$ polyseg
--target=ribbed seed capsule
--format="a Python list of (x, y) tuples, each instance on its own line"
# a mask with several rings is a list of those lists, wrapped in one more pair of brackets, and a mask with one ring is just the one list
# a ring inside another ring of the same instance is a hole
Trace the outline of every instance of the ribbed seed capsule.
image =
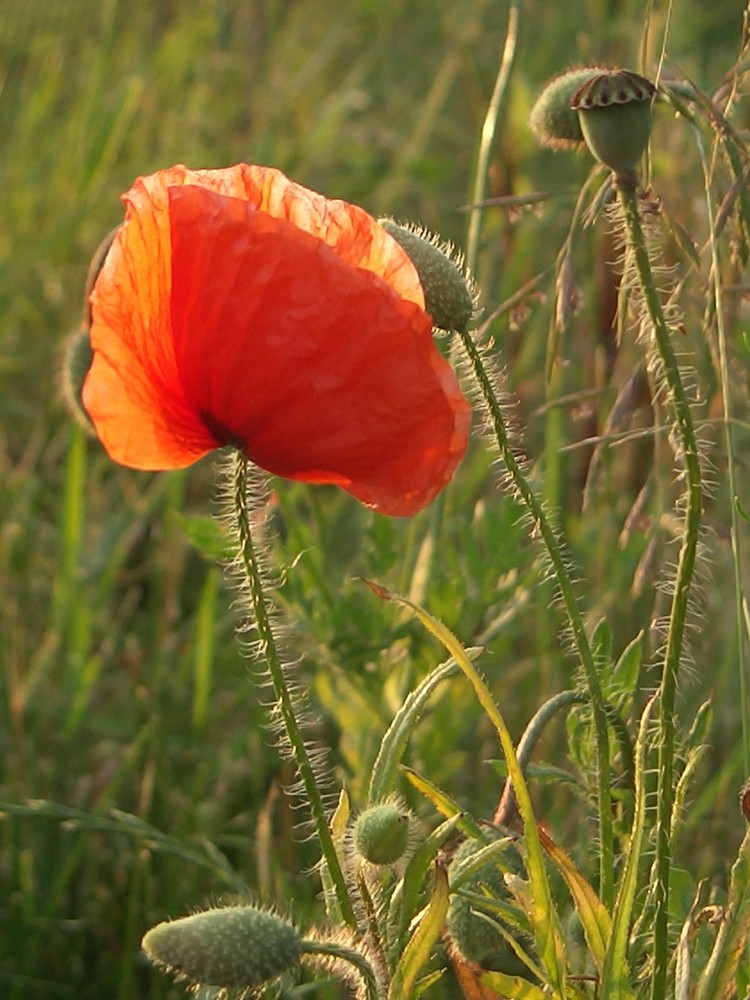
[(436, 327), (446, 330), (466, 331), (474, 311), (474, 299), (470, 284), (455, 261), (437, 245), (415, 231), (399, 225), (390, 219), (379, 219), (380, 224), (403, 248), (413, 263), (419, 277), (425, 297), (425, 307)]
[(302, 951), (301, 938), (294, 926), (278, 915), (249, 906), (211, 909), (172, 921), (160, 923), (146, 933), (141, 944), (149, 958), (197, 984), (210, 986), (248, 988), (259, 986), (297, 965)]
[(618, 175), (625, 175), (635, 170), (647, 146), (652, 126), (652, 101), (657, 89), (648, 79), (630, 70), (610, 70), (596, 74), (578, 89), (571, 99), (571, 108), (578, 113), (582, 132), (589, 149), (596, 159)]

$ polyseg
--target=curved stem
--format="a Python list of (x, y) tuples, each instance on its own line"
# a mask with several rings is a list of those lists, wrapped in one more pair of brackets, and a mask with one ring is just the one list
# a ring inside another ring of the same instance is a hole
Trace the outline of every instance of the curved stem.
[(241, 571), (255, 620), (260, 649), (269, 675), (276, 700), (276, 705), (304, 790), (325, 864), (332, 882), (343, 920), (354, 929), (357, 925), (342, 870), (328, 823), (325, 807), (317, 784), (314, 767), (297, 718), (294, 700), (286, 680), (272, 625), (270, 603), (265, 593), (262, 568), (252, 534), (249, 499), (249, 460), (239, 452), (233, 454), (230, 480), (232, 506), (238, 543), (238, 566)]
[(684, 527), (674, 586), (659, 694), (659, 728), (656, 849), (655, 870), (654, 962), (651, 987), (652, 1000), (660, 1000), (665, 994), (667, 977), (669, 880), (671, 865), (671, 833), (674, 803), (675, 703), (676, 688), (684, 641), (690, 590), (695, 567), (702, 506), (702, 492), (699, 454), (690, 407), (651, 267), (647, 245), (639, 214), (635, 185), (627, 182), (617, 185), (619, 200), (624, 213), (628, 243), (655, 340), (674, 411), (686, 475)]
[(372, 965), (367, 960), (359, 951), (331, 941), (326, 942), (309, 939), (302, 939), (301, 944), (302, 955), (322, 956), (351, 964), (362, 977), (366, 985), (368, 1000), (378, 1000), (379, 995), (377, 981)]
[(511, 445), (500, 401), (482, 359), (480, 350), (470, 333), (457, 331), (467, 355), (489, 413), (500, 455), (519, 497), (530, 513), (535, 531), (541, 537), (551, 564), (568, 619), (574, 643), (582, 665), (592, 706), (597, 751), (599, 832), (601, 848), (600, 892), (602, 902), (609, 907), (613, 900), (613, 823), (611, 803), (609, 738), (605, 706), (595, 662), (564, 554), (542, 502), (532, 487)]

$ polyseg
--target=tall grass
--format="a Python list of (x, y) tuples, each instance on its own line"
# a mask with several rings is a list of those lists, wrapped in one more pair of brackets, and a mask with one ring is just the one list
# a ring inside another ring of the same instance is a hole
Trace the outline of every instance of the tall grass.
[[(709, 567), (691, 640), (693, 665), (679, 671), (675, 705), (678, 745), (667, 944), (691, 940), (692, 984), (706, 1000), (723, 975), (717, 959), (699, 981), (713, 944), (701, 906), (725, 903), (745, 825), (736, 800), (748, 770), (746, 633), (747, 389), (747, 119), (743, 23), (737, 3), (583, 0), (563, 9), (540, 1), (441, 3), (196, 0), (187, 4), (77, 0), (48, 4), (8, 0), (0, 19), (0, 661), (0, 985), (6, 997), (174, 997), (182, 993), (141, 957), (140, 938), (150, 925), (231, 893), (283, 904), (303, 926), (320, 919), (317, 843), (299, 837), (297, 815), (284, 792), (296, 778), (267, 731), (261, 677), (237, 652), (235, 595), (216, 567), (227, 542), (208, 515), (216, 502), (212, 462), (165, 477), (116, 469), (64, 412), (58, 375), (63, 337), (79, 325), (86, 265), (100, 239), (120, 218), (119, 195), (135, 176), (174, 162), (213, 167), (244, 159), (276, 165), (311, 187), (423, 225), (467, 248), (482, 293), (484, 348), (512, 400), (512, 444), (572, 567), (570, 601), (556, 603), (543, 548), (526, 530), (524, 500), (499, 489), (492, 456), (480, 438), (437, 507), (405, 523), (372, 516), (333, 490), (272, 482), (273, 559), (281, 577), (276, 600), (291, 629), (285, 641), (317, 715), (311, 737), (332, 749), (336, 779), (356, 811), (366, 806), (383, 736), (444, 654), (402, 604), (380, 601), (354, 578), (364, 576), (411, 598), (468, 647), (483, 647), (479, 667), (515, 740), (543, 702), (575, 686), (587, 645), (604, 707), (623, 721), (608, 731), (612, 787), (601, 788), (589, 706), (576, 702), (546, 724), (527, 775), (535, 815), (571, 863), (549, 848), (548, 873), (572, 972), (619, 986), (611, 953), (574, 946), (572, 890), (598, 884), (597, 837), (612, 838), (618, 880), (643, 889), (635, 902), (604, 879), (599, 925), (632, 961), (651, 922), (648, 830), (656, 807), (653, 747), (642, 713), (660, 680), (658, 620), (670, 611), (662, 583), (676, 559), (680, 528), (668, 413), (653, 402), (642, 351), (628, 326), (614, 234), (592, 208), (596, 187), (586, 157), (537, 149), (525, 123), (542, 81), (571, 64), (595, 61), (655, 68), (699, 87), (699, 97), (658, 112), (650, 151), (653, 198), (661, 200), (661, 256), (685, 324), (674, 334), (698, 387), (692, 408), (713, 487), (703, 506)], [(492, 818), (504, 785), (494, 716), (483, 713), (469, 687), (448, 670), (424, 699), (422, 723), (411, 726), (398, 791), (439, 844), (439, 805), (450, 801), (475, 820)], [(457, 998), (470, 989), (454, 967), (430, 987), (429, 996)], [(741, 865), (734, 869), (731, 904), (748, 891)], [(561, 641), (576, 607), (581, 621), (577, 644)], [(569, 980), (571, 995), (594, 995), (584, 979)], [(437, 940), (428, 951), (438, 966), (449, 965)], [(415, 946), (398, 981), (413, 981)], [(416, 907), (429, 900), (410, 884), (404, 890)], [(515, 12), (522, 18), (520, 35), (505, 42)], [(735, 979), (741, 996), (750, 974), (742, 965)], [(713, 95), (730, 123), (712, 118)], [(342, 995), (334, 982), (316, 995)]]

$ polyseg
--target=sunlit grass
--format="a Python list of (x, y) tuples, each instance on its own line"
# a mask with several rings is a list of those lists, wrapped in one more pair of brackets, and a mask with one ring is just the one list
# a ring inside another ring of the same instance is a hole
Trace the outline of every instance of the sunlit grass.
[[(0, 623), (0, 798), (18, 808), (0, 820), (0, 987), (6, 997), (175, 997), (182, 994), (139, 956), (146, 927), (243, 887), (290, 906), (303, 922), (317, 912), (316, 846), (294, 834), (298, 819), (283, 792), (293, 774), (272, 748), (254, 668), (237, 650), (233, 592), (215, 565), (217, 538), (198, 529), (214, 503), (214, 470), (209, 460), (185, 473), (156, 476), (116, 469), (63, 411), (58, 374), (63, 338), (79, 325), (87, 260), (120, 213), (119, 195), (137, 175), (178, 161), (204, 167), (248, 159), (278, 166), (312, 187), (424, 225), (466, 246), (480, 137), (507, 28), (508, 4), (478, 0), (466, 4), (222, 2), (179, 4), (10, 1), (0, 23)], [(660, 53), (663, 14), (635, 1), (577, 3), (575, 14), (540, 2), (521, 3), (525, 27), (488, 159), (487, 197), (549, 190), (552, 198), (526, 208), (485, 207), (472, 246), (486, 314), (540, 275), (532, 290), (488, 329), (517, 404), (529, 474), (568, 539), (588, 628), (607, 615), (615, 659), (641, 629), (645, 651), (638, 696), (625, 714), (634, 728), (649, 689), (656, 687), (651, 620), (667, 606), (656, 585), (675, 552), (672, 463), (645, 396), (635, 390), (593, 465), (586, 439), (601, 435), (620, 391), (641, 362), (641, 352), (626, 336), (618, 346), (610, 326), (617, 292), (616, 251), (604, 224), (577, 230), (573, 248), (577, 310), (562, 332), (550, 382), (546, 354), (555, 303), (554, 268), (589, 161), (537, 150), (525, 124), (538, 85), (570, 63), (637, 60), (646, 22), (648, 59)], [(437, 533), (431, 510), (406, 523), (373, 516), (336, 491), (274, 482), (274, 554), (282, 580), (277, 599), (293, 626), (288, 644), (320, 716), (317, 740), (333, 748), (339, 776), (356, 807), (364, 804), (381, 737), (409, 693), (440, 657), (416, 623), (372, 596), (355, 578), (364, 575), (414, 599), (470, 646), (486, 647), (480, 665), (515, 739), (544, 699), (576, 683), (574, 659), (559, 638), (565, 623), (515, 501), (503, 492), (479, 438), (444, 500)], [(694, 267), (674, 235), (663, 250), (686, 289), (686, 347), (695, 353), (717, 486), (706, 507), (712, 562), (695, 649), (696, 664), (678, 686), (678, 714), (687, 728), (704, 700), (713, 699), (704, 755), (685, 805), (677, 861), (692, 877), (673, 876), (674, 913), (684, 918), (699, 876), (723, 888), (744, 827), (736, 802), (746, 768), (741, 646), (742, 553), (733, 553), (729, 531), (746, 532), (725, 484), (726, 447), (732, 447), (732, 486), (747, 511), (748, 429), (738, 424), (729, 442), (714, 430), (728, 398), (737, 417), (747, 404), (744, 295), (727, 296), (717, 343), (706, 279), (709, 262), (723, 270), (725, 284), (743, 286), (742, 227), (736, 215), (704, 250), (706, 197), (716, 209), (732, 181), (719, 154), (708, 191), (696, 144), (661, 111), (656, 124), (652, 166), (659, 198), (703, 254)], [(496, 736), (460, 680), (452, 679), (410, 738), (408, 764), (481, 818), (492, 816), (499, 794)], [(737, 58), (741, 25), (736, 3), (704, 4), (674, 4), (666, 67), (687, 72), (710, 94)], [(567, 785), (531, 781), (536, 812), (595, 883), (587, 848), (597, 816)], [(544, 733), (539, 759), (567, 768), (566, 727), (561, 721)], [(401, 791), (429, 819), (424, 799), (404, 782)], [(459, 997), (458, 987), (447, 980), (429, 995)], [(748, 129), (747, 113), (739, 99), (736, 127)], [(635, 509), (642, 488), (652, 490), (642, 510)]]

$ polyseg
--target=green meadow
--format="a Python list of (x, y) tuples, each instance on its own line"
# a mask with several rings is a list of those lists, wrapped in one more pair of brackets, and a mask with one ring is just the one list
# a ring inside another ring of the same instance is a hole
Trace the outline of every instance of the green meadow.
[[(461, 0), (2, 0), (0, 23), (0, 992), (5, 1000), (173, 1000), (190, 988), (148, 962), (140, 942), (155, 923), (237, 900), (277, 909), (310, 936), (331, 926), (377, 970), (370, 1000), (526, 998), (723, 1000), (750, 990), (750, 844), (739, 796), (750, 774), (747, 577), (750, 570), (750, 322), (747, 262), (750, 251), (750, 16), (738, 0)], [(179, 472), (145, 473), (116, 466), (70, 412), (62, 389), (65, 340), (85, 322), (85, 274), (99, 242), (123, 218), (120, 197), (137, 177), (174, 164), (216, 168), (244, 161), (277, 167), (302, 185), (433, 232), (466, 254), (479, 296), (474, 334), (492, 385), (485, 393), (456, 333), (436, 341), (457, 370), (475, 411), (471, 448), (439, 499), (409, 520), (373, 514), (339, 489), (267, 478), (267, 561), (291, 686), (306, 697), (304, 727), (354, 907), (349, 922), (320, 867), (321, 846), (283, 729), (269, 723), (273, 702), (250, 606), (225, 562), (234, 555), (223, 518), (217, 454)], [(696, 524), (686, 517), (685, 437), (668, 365), (653, 347), (641, 273), (624, 261), (623, 223), (607, 172), (585, 149), (543, 149), (529, 127), (529, 114), (544, 83), (569, 67), (626, 67), (662, 84), (640, 173), (640, 205), (654, 281), (694, 428), (703, 486)], [(446, 923), (441, 880), (463, 838), (490, 842), (512, 758), (493, 712), (477, 697), (482, 677), (521, 759), (533, 814), (511, 814), (505, 889), (457, 878), (450, 888), (498, 943), (493, 954), (465, 961)], [(354, 870), (346, 821), (371, 806), (374, 788), (396, 792), (413, 828), (409, 850), (393, 867)], [(335, 967), (302, 966), (262, 996), (342, 998), (356, 995)], [(222, 996), (220, 982), (197, 987), (201, 1000)], [(689, 598), (681, 611), (673, 597), (675, 573)], [(697, 561), (690, 575), (682, 564), (692, 543)], [(385, 601), (362, 578), (401, 598)], [(461, 669), (434, 671), (452, 655)], [(459, 641), (446, 647), (438, 622)]]

